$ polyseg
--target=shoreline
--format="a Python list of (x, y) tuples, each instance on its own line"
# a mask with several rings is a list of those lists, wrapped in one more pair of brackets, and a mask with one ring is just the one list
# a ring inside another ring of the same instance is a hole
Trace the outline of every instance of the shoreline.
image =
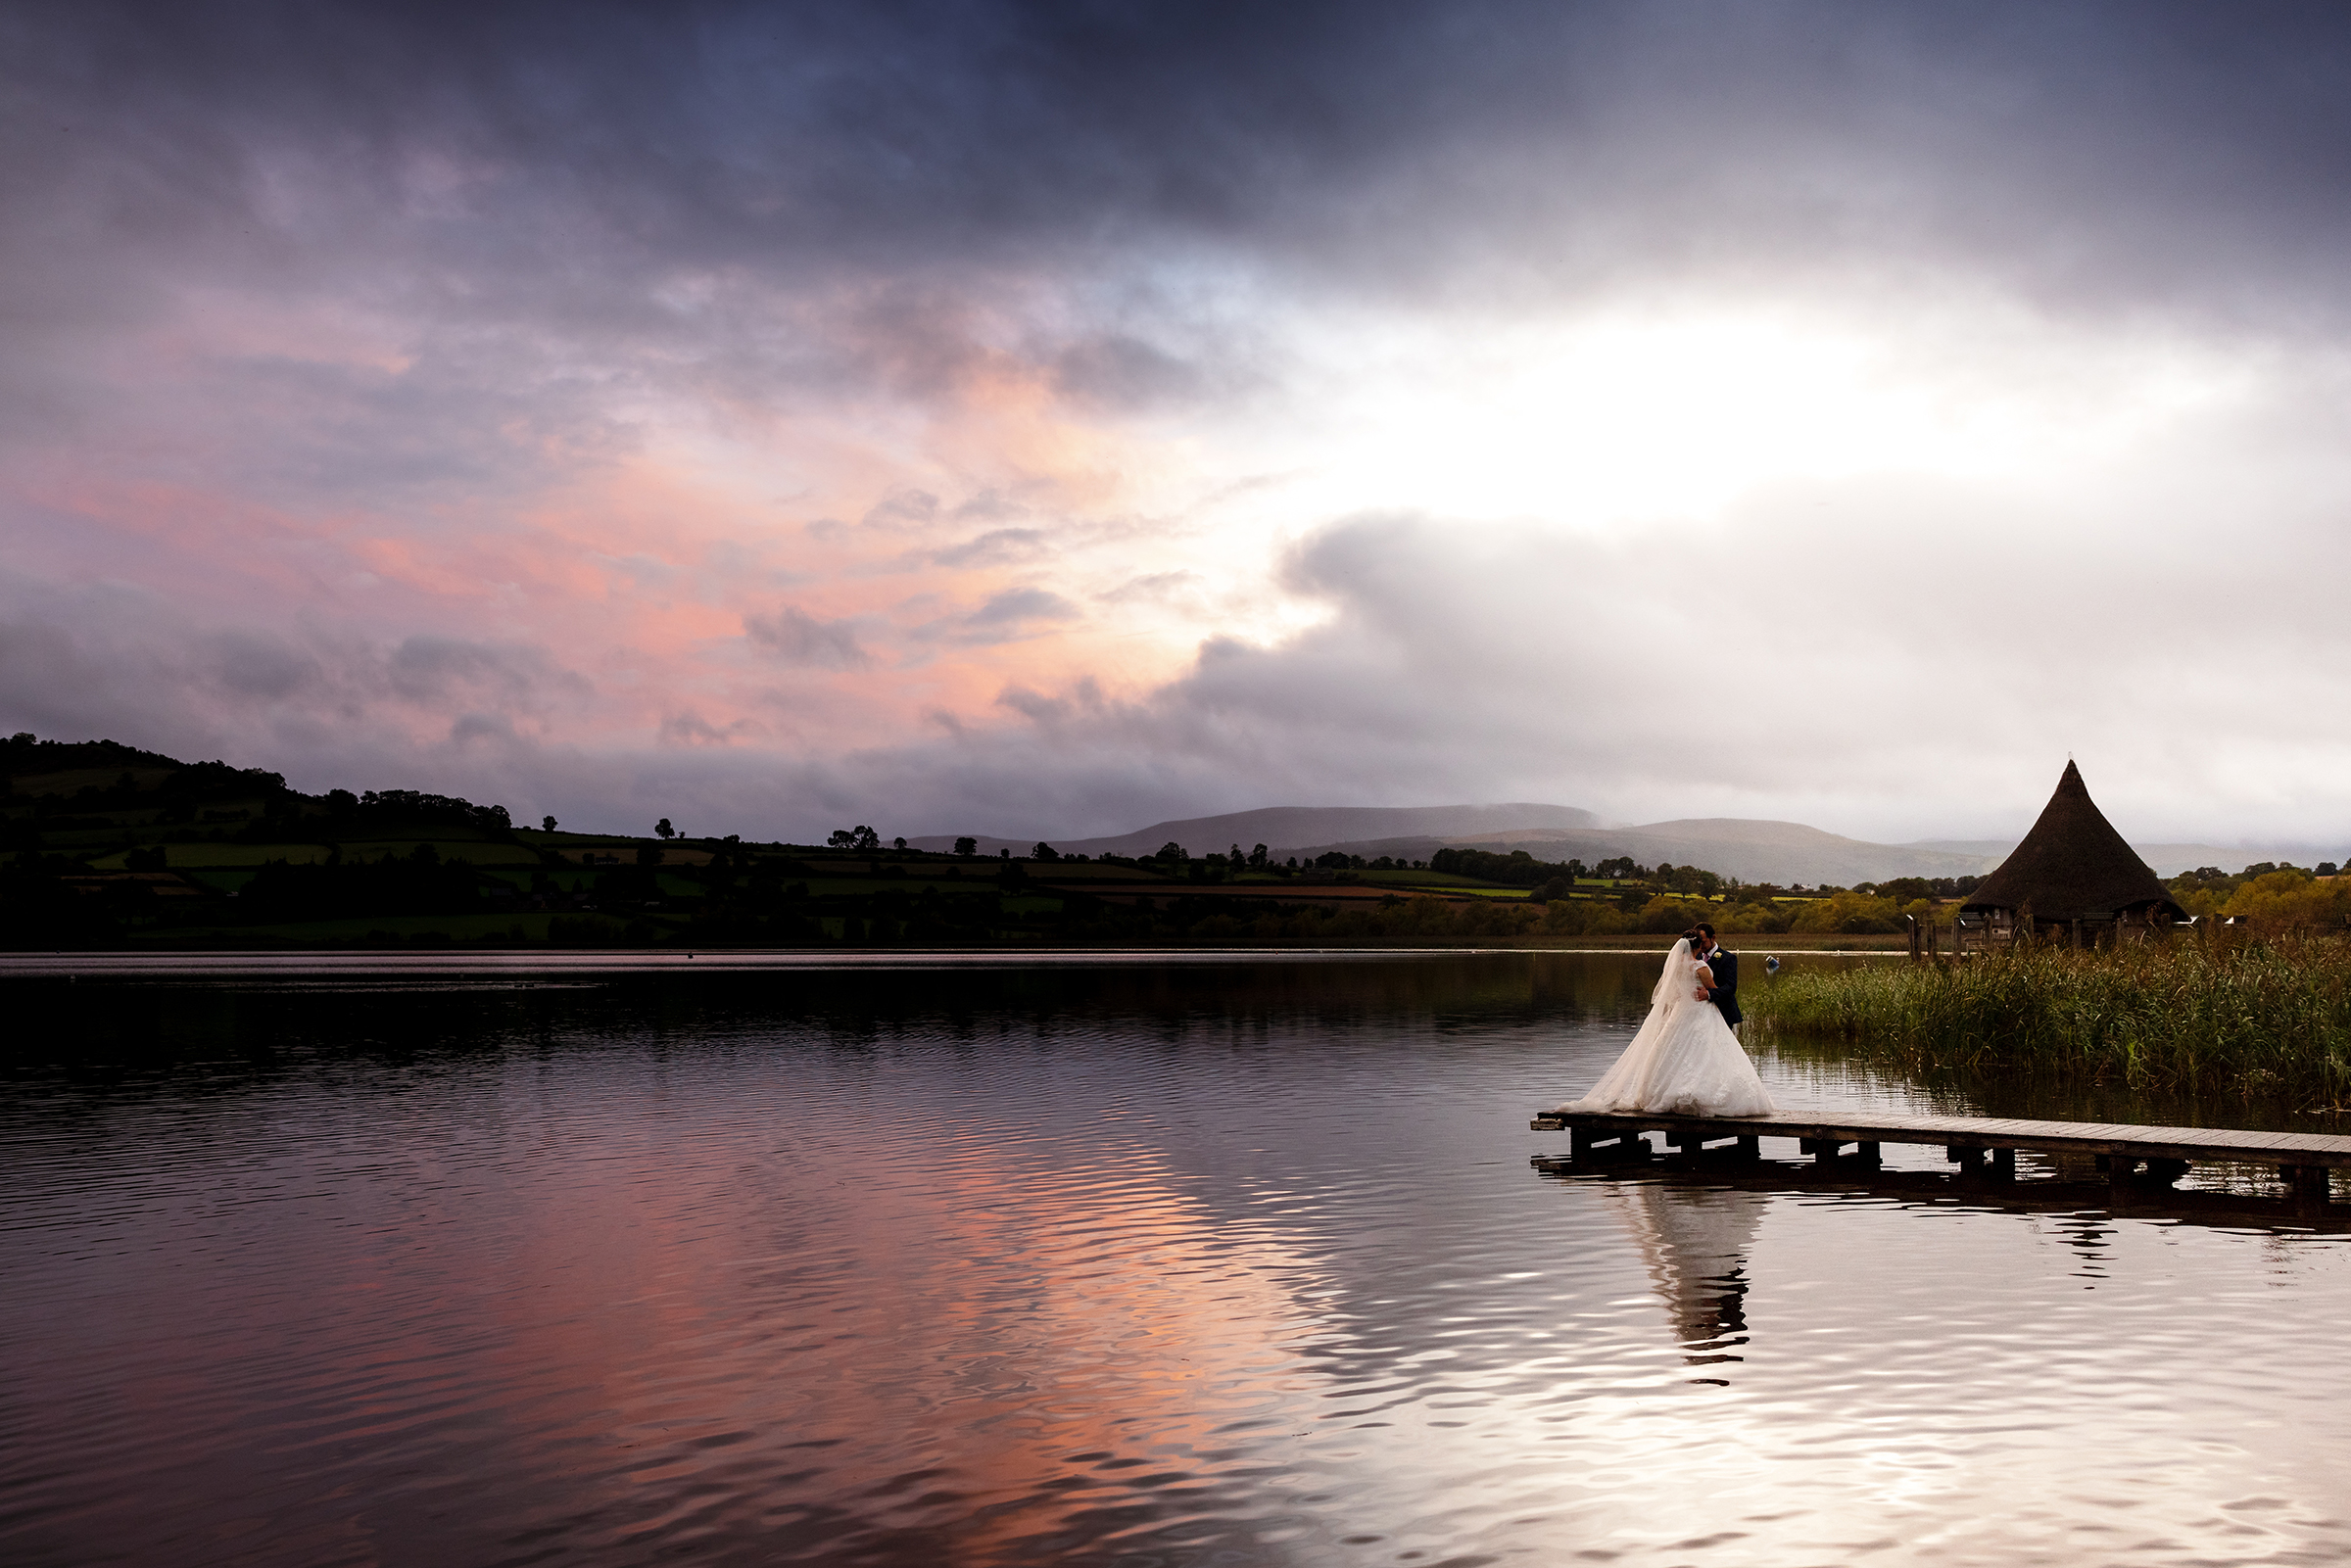
[[(1665, 953), (1673, 936), (1594, 933), (1557, 935), (1424, 937), (1403, 942), (1390, 937), (1262, 937), (1164, 938), (1093, 944), (1039, 942), (953, 943), (819, 943), (789, 945), (648, 943), (581, 944), (451, 938), (401, 943), (277, 941), (229, 944), (157, 942), (111, 948), (0, 948), (0, 965), (18, 956), (70, 957), (79, 954), (181, 956), (254, 954), (354, 953), (464, 954), (725, 953), (834, 955), (926, 954), (946, 952), (1169, 953), (1284, 951), (1452, 952)], [(1905, 937), (1880, 934), (1764, 933), (1759, 941), (1732, 935), (1721, 944), (1733, 953), (1764, 955), (1784, 953), (1907, 954)]]
[[(788, 969), (835, 966), (881, 969), (937, 964), (982, 966), (1255, 962), (1289, 960), (1409, 960), (1442, 956), (1482, 957), (1538, 953), (1559, 956), (1642, 956), (1642, 949), (1630, 946), (1593, 947), (1454, 944), (1402, 946), (1366, 941), (1358, 943), (1158, 944), (1093, 947), (1001, 946), (735, 948), (366, 947), (166, 948), (0, 952), (0, 978), (156, 974), (193, 974), (215, 969), (250, 969), (257, 973), (377, 969), (519, 972), (537, 968), (578, 971), (610, 966), (720, 970), (736, 967)], [(1903, 949), (1821, 946), (1791, 950), (1823, 957), (1886, 957)]]

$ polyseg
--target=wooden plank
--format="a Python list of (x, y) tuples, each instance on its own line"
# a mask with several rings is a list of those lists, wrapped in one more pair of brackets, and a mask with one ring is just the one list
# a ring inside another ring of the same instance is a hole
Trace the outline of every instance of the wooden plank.
[(2229, 1160), (2257, 1164), (2351, 1167), (2351, 1137), (2314, 1133), (1907, 1115), (1855, 1111), (1783, 1110), (1753, 1118), (1581, 1112), (1561, 1108), (1537, 1114), (1539, 1119), (1564, 1127), (1610, 1128), (1711, 1138), (1769, 1136), (1845, 1143), (1966, 1144), (2039, 1152), (2128, 1155), (2133, 1162), (2145, 1159)]

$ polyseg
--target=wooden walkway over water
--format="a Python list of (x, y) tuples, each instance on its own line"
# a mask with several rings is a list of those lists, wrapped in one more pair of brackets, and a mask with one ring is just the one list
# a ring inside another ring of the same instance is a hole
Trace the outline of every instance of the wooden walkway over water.
[(1883, 1144), (1941, 1146), (1963, 1173), (1995, 1182), (2014, 1181), (2017, 1152), (2094, 1158), (2119, 1204), (2142, 1184), (2169, 1186), (2198, 1162), (2274, 1166), (2298, 1204), (2323, 1207), (2329, 1201), (2330, 1171), (2351, 1167), (2351, 1137), (2266, 1131), (1906, 1115), (1799, 1108), (1749, 1118), (1620, 1113), (1582, 1113), (1560, 1109), (1536, 1113), (1529, 1125), (1536, 1131), (1569, 1131), (1572, 1163), (1582, 1165), (1650, 1155), (1647, 1135), (1658, 1133), (1674, 1152), (1759, 1159), (1761, 1137), (1796, 1138), (1802, 1153), (1823, 1164), (1867, 1167), (1878, 1165)]

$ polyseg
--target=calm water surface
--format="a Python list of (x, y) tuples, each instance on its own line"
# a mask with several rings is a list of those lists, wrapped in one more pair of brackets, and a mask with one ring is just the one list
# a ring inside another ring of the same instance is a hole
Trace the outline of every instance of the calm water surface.
[[(0, 1563), (979, 1563), (1284, 1564), (2335, 1563), (2351, 1556), (2350, 1253), (2343, 1238), (2251, 1215), (2193, 1220), (1695, 1175), (1545, 1178), (1526, 1164), (1564, 1140), (1525, 1130), (1528, 1110), (1582, 1090), (1624, 1043), (1655, 960), (1520, 954), (1441, 958), (732, 969), (397, 971), (370, 963), (0, 979), (15, 1033), (0, 1118)], [(1927, 1092), (1818, 1061), (1763, 1061), (1783, 1101), (1927, 1108)]]

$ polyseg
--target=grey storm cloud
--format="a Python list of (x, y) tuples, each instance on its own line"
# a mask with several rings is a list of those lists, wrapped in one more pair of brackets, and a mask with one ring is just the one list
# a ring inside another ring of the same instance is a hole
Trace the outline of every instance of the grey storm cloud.
[(412, 636), (402, 641), (383, 660), (384, 675), (392, 693), (408, 702), (438, 704), (459, 699), (492, 703), (504, 711), (525, 711), (566, 698), (585, 698), (593, 693), (593, 685), (575, 672), (561, 669), (541, 649), (526, 645), (502, 645), (444, 636)]
[(371, 757), (410, 769), (414, 759), (395, 737), (420, 709), (456, 744), (487, 738), (528, 749), (542, 748), (552, 722), (594, 697), (593, 684), (535, 646), (419, 633), (388, 644), (349, 634), (213, 626), (160, 596), (107, 585), (58, 593), (35, 580), (0, 573), (0, 708), (15, 726), (55, 737), (110, 736), (187, 757), (236, 756), (312, 782), (339, 774), (349, 757)]
[[(1222, 331), (1194, 279), (1243, 276), (1286, 298), (1500, 309), (1693, 279), (1780, 287), (1959, 276), (2051, 311), (2239, 328), (2328, 354), (2351, 323), (2351, 13), (2336, 5), (1720, 3), (1087, 6), (1079, 4), (83, 4), (0, 7), (0, 447), (167, 485), (208, 468), (242, 497), (431, 519), (452, 495), (496, 500), (632, 451), (635, 399), (683, 385), (714, 400), (924, 401), (1004, 353), (1027, 356), (1058, 395), (1097, 409), (1151, 411), (1256, 384), (1253, 342)], [(2091, 757), (2110, 812), (2198, 832), (2197, 794), (2255, 805), (2280, 827), (2340, 820), (2303, 779), (2343, 776), (2341, 744), (2279, 737), (2340, 708), (2343, 486), (2309, 454), (2341, 451), (2338, 395), (2233, 433), (2201, 477), (2168, 468), (2083, 503), (1891, 478), (1828, 490), (1829, 509), (1751, 496), (1717, 528), (1608, 539), (1414, 513), (1299, 519), (1281, 583), (1327, 618), (1276, 646), (1211, 637), (1181, 677), (1135, 696), (1009, 687), (987, 725), (848, 755), (761, 753), (680, 699), (654, 746), (587, 759), (547, 731), (594, 689), (530, 643), (384, 627), (334, 638), (118, 589), (108, 561), (30, 544), (82, 537), (78, 513), (15, 499), (0, 610), (0, 696), (12, 725), (280, 767), (305, 786), (381, 784), (418, 765), (370, 722), (399, 703), (447, 725), (437, 788), (623, 823), (662, 814), (806, 834), (896, 812), (889, 829), (1067, 835), (1283, 799), (1555, 798), (1614, 814), (1801, 805), (1847, 829), (2002, 828), (2040, 799), (2064, 750)], [(1027, 564), (1053, 545), (1013, 501), (950, 508), (920, 472), (878, 484), (868, 523), (943, 566)], [(1061, 594), (1020, 586), (912, 634), (937, 646), (1007, 641), (1083, 618)], [(787, 607), (743, 621), (751, 649), (782, 665), (851, 671), (872, 662), (853, 626)], [(254, 301), (286, 338), (240, 351), (204, 327)], [(1182, 571), (1152, 571), (1093, 601), (1207, 594)], [(386, 340), (303, 359), (302, 333), (350, 325)], [(124, 369), (121, 345), (154, 339), (172, 354)], [(2247, 474), (2250, 492), (2208, 501), (2211, 473)]]
[[(20, 331), (41, 336), (164, 307), (150, 264), (294, 285), (325, 265), (449, 321), (528, 319), (556, 334), (672, 332), (648, 287), (680, 267), (736, 268), (776, 280), (965, 278), (1177, 242), (1388, 288), (1501, 251), (1518, 275), (1565, 287), (1659, 269), (1767, 270), (1845, 260), (1967, 261), (2077, 304), (2337, 315), (2335, 261), (2351, 244), (2351, 18), (2332, 6), (1763, 3), (1113, 7), (1008, 3), (968, 5), (16, 7), (5, 20), (7, 248)], [(1165, 397), (1203, 372), (1144, 334), (1088, 329), (1065, 349), (1060, 374), (1086, 396)]]
[(1008, 528), (989, 531), (960, 545), (932, 551), (929, 558), (938, 565), (953, 567), (1004, 565), (1032, 559), (1049, 548), (1048, 535), (1042, 530), (1032, 528)]
[[(1175, 273), (1261, 276), (1298, 297), (1535, 304), (1684, 279), (1847, 289), (1857, 272), (1900, 281), (1926, 269), (1992, 279), (2050, 309), (2188, 316), (2287, 333), (2347, 327), (2339, 256), (2351, 253), (2351, 15), (2329, 6), (1678, 3), (1127, 7), (1038, 4), (161, 7), (94, 2), (0, 13), (0, 446), (33, 451), (131, 423), (173, 432), (136, 445), (150, 478), (202, 468), (274, 502), (385, 507), (511, 495), (637, 450), (632, 398), (653, 386), (739, 401), (936, 398), (999, 351), (1021, 354), (1072, 403), (1120, 411), (1240, 395), (1280, 373)], [(393, 363), (309, 362), (289, 352), (188, 359), (164, 378), (120, 375), (109, 346), (180, 319), (206, 292), (396, 322)], [(867, 514), (874, 527), (921, 532), (939, 520), (936, 497), (903, 486)], [(986, 343), (999, 311), (1028, 314), (1006, 349)]]
[(873, 664), (872, 656), (857, 641), (853, 626), (845, 621), (824, 622), (793, 606), (785, 606), (772, 615), (744, 617), (744, 636), (776, 661), (791, 666), (838, 670), (863, 669)]
[(658, 736), (663, 744), (674, 746), (725, 746), (744, 737), (753, 728), (748, 721), (738, 720), (724, 726), (715, 725), (692, 710), (682, 710), (665, 716), (659, 727)]
[(993, 645), (1021, 641), (1084, 618), (1081, 608), (1059, 594), (1035, 585), (1008, 588), (991, 594), (975, 609), (934, 618), (911, 629), (908, 636), (919, 642), (968, 647)]
[[(2056, 518), (2017, 497), (1878, 481), (1835, 494), (1826, 515), (1760, 501), (1714, 530), (1661, 527), (1627, 541), (1402, 514), (1349, 518), (1308, 538), (1284, 567), (1292, 587), (1329, 607), (1322, 625), (1275, 647), (1212, 638), (1183, 676), (1138, 698), (1111, 701), (1088, 680), (1060, 692), (1010, 687), (997, 701), (1026, 724), (843, 758), (830, 777), (854, 781), (933, 831), (1049, 834), (1140, 825), (1155, 811), (1241, 809), (1277, 800), (1556, 799), (1628, 822), (1682, 815), (1780, 815), (1791, 809), (1885, 837), (2022, 832), (2069, 751), (2097, 766), (2101, 802), (2143, 833), (2195, 832), (2247, 770), (2273, 779), (2272, 825), (2327, 837), (2341, 822), (2331, 780), (2351, 745), (2321, 738), (2328, 764), (2312, 768), (2306, 734), (2278, 726), (2279, 711), (2327, 712), (2339, 669), (2351, 666), (2351, 626), (2333, 613), (2334, 584), (2351, 572), (2351, 539), (2315, 535), (2292, 516), (2246, 532), (2233, 558), (2192, 575), (2137, 548), (2156, 501), (2119, 494), (2102, 516)], [(1946, 582), (1964, 619), (1921, 618), (1914, 584), (1923, 575)], [(2265, 602), (2270, 632), (2249, 641), (2214, 608), (2253, 597)], [(2277, 689), (2248, 704), (2248, 680)]]
[(237, 696), (272, 700), (287, 698), (320, 678), (317, 660), (276, 639), (238, 632), (218, 633), (211, 641), (218, 684)]
[(1037, 626), (1080, 620), (1083, 612), (1071, 601), (1048, 590), (1031, 586), (1008, 589), (993, 594), (977, 609), (953, 622), (958, 640), (972, 641), (995, 641), (1031, 634)]
[(1066, 347), (1056, 356), (1052, 369), (1058, 390), (1081, 400), (1118, 408), (1142, 408), (1195, 399), (1205, 390), (1206, 378), (1198, 366), (1151, 343), (1124, 334), (1107, 334)]
[[(2026, 499), (1881, 479), (1833, 493), (1825, 509), (1759, 500), (1711, 531), (1668, 527), (1607, 539), (1406, 513), (1351, 517), (1311, 534), (1281, 567), (1291, 588), (1326, 607), (1321, 624), (1278, 646), (1211, 638), (1176, 680), (1121, 699), (1084, 678), (1060, 690), (1008, 687), (994, 705), (1012, 721), (847, 753), (761, 751), (756, 736), (679, 708), (663, 722), (661, 750), (593, 756), (523, 729), (531, 704), (483, 701), (503, 681), (480, 652), (421, 642), (385, 658), (446, 681), (451, 745), (427, 758), (377, 743), (365, 722), (334, 725), (298, 746), (284, 709), (225, 701), (187, 650), (223, 644), (204, 632), (158, 634), (135, 647), (21, 616), (0, 618), (0, 695), (27, 728), (70, 706), (81, 730), (281, 768), (306, 788), (430, 770), (437, 787), (588, 822), (684, 813), (718, 830), (813, 842), (841, 812), (898, 832), (974, 832), (1046, 837), (1125, 831), (1161, 817), (1288, 802), (1407, 803), (1440, 798), (1551, 799), (1627, 822), (1689, 815), (1794, 815), (1874, 837), (1991, 835), (2023, 829), (2069, 750), (2097, 775), (2101, 806), (2140, 836), (2209, 832), (2212, 798), (2241, 799), (2243, 775), (2271, 780), (2262, 827), (2327, 837), (2341, 826), (2331, 782), (2351, 763), (2351, 743), (2279, 725), (2279, 714), (2330, 715), (2351, 643), (2335, 585), (2351, 577), (2351, 537), (2289, 513), (2243, 531), (2232, 555), (2189, 574), (2138, 546), (2164, 487), (2157, 481), (2060, 530)], [(1945, 581), (1964, 617), (1921, 619), (1912, 586), (1921, 575)], [(297, 713), (333, 715), (334, 691), (296, 687)], [(2214, 611), (2245, 600), (2262, 605), (2259, 631)], [(293, 670), (264, 655), (247, 679), (279, 680)]]
[(1165, 602), (1197, 596), (1204, 583), (1199, 574), (1189, 571), (1144, 573), (1097, 596), (1107, 603)]
[(939, 500), (936, 496), (918, 490), (903, 490), (888, 496), (869, 509), (862, 521), (869, 528), (898, 529), (919, 528), (930, 524), (938, 514)]

